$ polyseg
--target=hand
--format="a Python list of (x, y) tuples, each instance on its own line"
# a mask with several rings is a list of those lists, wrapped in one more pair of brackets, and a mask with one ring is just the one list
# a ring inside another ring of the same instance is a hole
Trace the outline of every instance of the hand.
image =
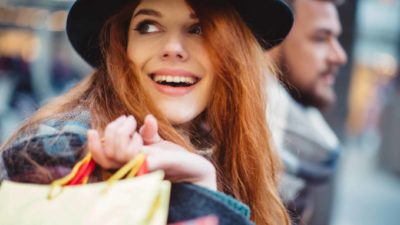
[(132, 116), (122, 116), (107, 125), (104, 134), (104, 142), (103, 144), (99, 134), (96, 130), (88, 130), (88, 148), (91, 153), (94, 160), (102, 167), (106, 169), (116, 169), (121, 167), (135, 157), (139, 152), (143, 146), (143, 140), (141, 135), (136, 131), (137, 125), (135, 118)]
[(217, 189), (215, 169), (211, 162), (199, 155), (190, 152), (178, 145), (168, 141), (162, 140), (158, 133), (158, 124), (156, 118), (149, 114), (145, 119), (143, 126), (136, 133), (136, 121), (133, 116), (123, 116), (108, 124), (105, 130), (104, 145), (102, 145), (101, 140), (97, 131), (93, 130), (88, 131), (88, 147), (94, 160), (102, 167), (106, 169), (114, 169), (119, 168), (131, 160), (141, 151), (146, 152), (149, 171), (164, 170), (166, 175), (166, 179), (176, 182), (188, 182), (209, 188), (213, 190)]
[(106, 169), (114, 169), (119, 168), (128, 162), (136, 156), (142, 148), (144, 143), (147, 144), (152, 144), (161, 141), (161, 139), (158, 133), (158, 127), (157, 120), (151, 115), (147, 115), (143, 125), (140, 129), (140, 135), (137, 131), (137, 124), (135, 118), (132, 116), (121, 116), (106, 126), (104, 138), (104, 142), (103, 144), (99, 134), (96, 130), (88, 130), (88, 148), (91, 153), (94, 160), (102, 167)]
[(189, 182), (215, 190), (217, 189), (216, 174), (214, 165), (209, 161), (201, 156), (190, 152), (180, 146), (169, 141), (163, 141), (158, 133), (158, 126), (156, 118), (151, 115), (147, 115), (145, 119), (144, 124), (140, 129), (139, 133), (141, 134), (145, 145), (142, 149), (147, 153), (147, 157), (148, 169), (151, 171), (160, 170), (164, 170), (167, 179), (176, 182)]
[(168, 141), (161, 141), (151, 145), (144, 146), (143, 149), (146, 152), (149, 171), (164, 170), (166, 175), (166, 179), (167, 179), (173, 182), (188, 182), (214, 190), (217, 190), (216, 175), (215, 168), (212, 163), (203, 157), (194, 153), (192, 153), (180, 146)]
[(217, 189), (215, 169), (211, 162), (201, 156), (190, 152), (178, 145), (168, 141), (162, 140), (158, 133), (158, 126), (156, 118), (148, 114), (145, 119), (144, 125), (140, 129), (140, 133), (143, 139), (145, 145), (142, 149), (147, 153), (148, 170), (153, 171), (161, 169), (165, 171), (166, 175), (166, 179), (176, 182), (189, 182), (215, 190)]

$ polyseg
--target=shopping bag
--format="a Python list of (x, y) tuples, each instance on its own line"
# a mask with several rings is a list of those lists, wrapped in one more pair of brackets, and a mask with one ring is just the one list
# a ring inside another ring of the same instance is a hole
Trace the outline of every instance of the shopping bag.
[[(166, 225), (171, 183), (163, 180), (164, 176), (163, 171), (158, 171), (140, 176), (121, 180), (116, 180), (128, 173), (131, 175), (140, 169), (140, 161), (136, 158), (118, 171), (109, 179), (104, 182), (83, 185), (63, 186), (59, 184), (71, 184), (71, 180), (80, 180), (86, 183), (91, 166), (92, 159), (82, 163), (73, 169), (70, 175), (55, 182), (51, 185), (45, 185), (18, 183), (4, 180), (0, 187), (0, 225), (78, 225), (82, 224), (91, 225)], [(76, 178), (80, 171), (80, 179)], [(82, 165), (87, 165), (83, 170)]]

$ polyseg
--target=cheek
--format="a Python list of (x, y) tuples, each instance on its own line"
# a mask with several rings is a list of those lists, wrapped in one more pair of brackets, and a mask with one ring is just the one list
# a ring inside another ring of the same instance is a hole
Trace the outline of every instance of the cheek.
[(193, 62), (196, 66), (200, 66), (200, 68), (204, 71), (200, 71), (208, 76), (214, 73), (212, 72), (214, 71), (210, 56), (207, 50), (204, 46), (204, 42), (200, 40), (194, 39), (196, 40), (189, 40), (187, 43), (187, 50), (188, 50), (191, 57), (192, 64)]
[(298, 49), (292, 52), (285, 52), (285, 59), (284, 63), (286, 64), (287, 68), (287, 78), (289, 82), (297, 88), (301, 89), (305, 89), (310, 88), (314, 82), (316, 77), (318, 73), (312, 61), (313, 61), (309, 54), (305, 51), (300, 51), (302, 50)]
[(127, 47), (127, 54), (129, 58), (133, 63), (139, 67), (137, 68), (142, 68), (144, 65), (154, 53), (155, 45), (149, 42), (150, 41), (142, 40), (133, 35), (129, 35), (129, 37)]
[(200, 90), (197, 96), (197, 97), (199, 100), (199, 106), (204, 109), (208, 104), (210, 101), (211, 96), (211, 92), (213, 91), (214, 75), (209, 75), (209, 76), (203, 87)]
[(127, 53), (127, 54), (130, 60), (134, 62), (135, 62), (136, 65), (140, 65), (141, 59), (142, 56), (143, 58), (143, 54), (141, 54), (141, 49), (136, 46), (137, 45), (129, 44), (128, 42)]
[(304, 70), (308, 70), (308, 73), (310, 73), (310, 75), (317, 76), (322, 71), (320, 70), (324, 70), (325, 56), (323, 47), (314, 44), (310, 44), (304, 47), (302, 53), (302, 54), (298, 56), (297, 61), (302, 64), (302, 69)]

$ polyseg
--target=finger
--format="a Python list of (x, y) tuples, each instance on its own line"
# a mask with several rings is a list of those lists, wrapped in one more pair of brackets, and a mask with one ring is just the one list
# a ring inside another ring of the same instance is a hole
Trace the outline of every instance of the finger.
[(153, 115), (150, 114), (145, 117), (144, 123), (139, 132), (142, 136), (144, 143), (144, 144), (148, 145), (150, 144), (154, 144), (161, 141), (162, 140), (158, 133), (158, 123), (156, 119)]
[(143, 146), (143, 140), (140, 134), (136, 132), (135, 132), (131, 141), (124, 152), (125, 156), (124, 157), (129, 160), (126, 161), (128, 161), (132, 159), (142, 150)]
[(102, 147), (101, 144), (101, 140), (100, 140), (98, 132), (94, 130), (88, 130), (87, 134), (88, 142), (88, 148), (90, 152), (94, 151), (99, 152)]
[(107, 169), (116, 168), (120, 167), (120, 165), (114, 162), (107, 159), (104, 152), (98, 132), (94, 130), (89, 130), (87, 134), (88, 138), (88, 149), (89, 151), (92, 155), (93, 160), (103, 168)]
[(145, 153), (146, 156), (147, 166), (148, 171), (164, 170), (167, 174), (171, 168), (170, 167), (172, 162), (177, 160), (178, 156), (165, 151), (163, 149), (153, 145), (145, 145), (141, 148), (141, 152)]
[[(116, 156), (118, 151), (121, 147), (121, 141), (123, 141), (125, 135), (121, 133), (125, 132), (123, 127), (129, 124), (127, 116), (122, 116), (124, 117), (120, 120), (116, 121), (115, 125), (113, 126), (113, 130), (111, 134), (110, 135), (110, 142), (112, 143), (111, 146), (113, 150), (113, 157), (115, 157)], [(127, 134), (128, 136), (130, 135), (128, 134)]]
[[(122, 121), (125, 119), (125, 116), (120, 116), (115, 120), (107, 124), (107, 125), (104, 132), (104, 143), (106, 147), (110, 147), (112, 146), (112, 144), (111, 140), (113, 140), (113, 135), (115, 131), (115, 127)], [(109, 148), (111, 149), (113, 148)]]
[(121, 124), (119, 128), (117, 126), (116, 135), (114, 135), (114, 149), (117, 160), (121, 161), (126, 153), (128, 145), (132, 140), (134, 134), (136, 130), (136, 121), (133, 116), (129, 116), (125, 121), (123, 124)]
[(114, 148), (114, 142), (115, 138), (114, 137), (116, 130), (119, 125), (125, 121), (126, 117), (127, 116), (122, 116), (110, 123), (106, 126), (104, 139), (105, 141), (104, 145), (105, 149), (105, 153), (107, 157), (112, 158), (113, 158), (115, 153)]

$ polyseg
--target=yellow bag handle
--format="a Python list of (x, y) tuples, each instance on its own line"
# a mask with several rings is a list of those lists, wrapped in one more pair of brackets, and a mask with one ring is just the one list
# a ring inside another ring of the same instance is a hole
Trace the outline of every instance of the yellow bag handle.
[[(107, 191), (112, 184), (112, 183), (125, 177), (130, 178), (134, 177), (138, 171), (145, 161), (146, 155), (142, 152), (137, 155), (137, 156), (122, 167), (109, 178), (106, 182), (106, 187), (104, 191)], [(52, 199), (62, 193), (62, 189), (68, 182), (74, 178), (77, 173), (79, 169), (84, 163), (88, 163), (92, 158), (89, 152), (85, 157), (74, 166), (69, 174), (62, 178), (56, 180), (52, 182), (50, 186), (50, 190), (48, 194), (48, 200)], [(54, 192), (59, 188), (60, 192)]]
[(112, 184), (114, 182), (122, 179), (123, 177), (130, 178), (134, 177), (142, 165), (145, 161), (145, 154), (140, 152), (137, 156), (122, 167), (113, 175), (106, 181), (106, 186), (103, 192), (106, 192)]
[(72, 169), (70, 173), (64, 177), (56, 180), (51, 183), (52, 186), (62, 186), (66, 184), (72, 179), (74, 178), (79, 169), (84, 163), (88, 163), (91, 159), (91, 155), (89, 152), (83, 159), (76, 164), (75, 165)]

